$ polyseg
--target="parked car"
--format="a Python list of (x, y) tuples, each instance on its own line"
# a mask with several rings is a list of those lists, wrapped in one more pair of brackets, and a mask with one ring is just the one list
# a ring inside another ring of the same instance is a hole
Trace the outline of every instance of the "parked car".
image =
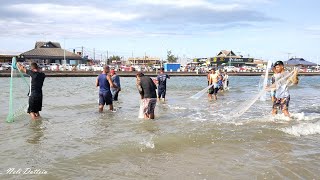
[(11, 68), (11, 63), (4, 63), (0, 66), (4, 69), (2, 70), (10, 70)]
[(86, 64), (78, 64), (77, 69), (77, 70), (84, 71), (91, 71), (92, 69), (92, 67)]
[(99, 65), (93, 65), (92, 67), (93, 71), (103, 71), (103, 66)]
[(160, 70), (161, 66), (157, 64), (156, 64), (152, 66), (152, 69), (155, 70)]
[(60, 66), (62, 67), (58, 68), (63, 71), (72, 71), (72, 67), (73, 68), (70, 64), (64, 64)]
[(61, 65), (57, 63), (50, 63), (49, 65), (50, 69), (48, 69), (52, 71), (56, 71), (60, 70)]

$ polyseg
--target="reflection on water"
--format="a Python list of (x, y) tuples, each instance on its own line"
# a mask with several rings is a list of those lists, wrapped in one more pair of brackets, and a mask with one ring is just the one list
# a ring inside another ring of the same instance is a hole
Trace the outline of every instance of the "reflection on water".
[[(230, 77), (230, 90), (218, 95), (218, 101), (208, 101), (206, 94), (197, 100), (188, 98), (206, 87), (206, 77), (173, 77), (168, 81), (167, 102), (158, 102), (155, 110), (156, 120), (146, 121), (138, 118), (139, 108), (139, 95), (136, 89), (134, 78), (121, 78), (122, 90), (119, 96), (119, 101), (114, 104), (116, 112), (106, 111), (98, 114), (98, 92), (94, 85), (95, 78), (47, 78), (44, 87), (44, 98), (42, 116), (40, 121), (30, 121), (30, 117), (25, 113), (13, 123), (5, 123), (8, 99), (8, 78), (0, 78), (0, 84), (4, 86), (0, 96), (1, 109), (0, 114), (0, 149), (1, 163), (0, 170), (10, 167), (23, 168), (31, 167), (44, 169), (48, 171), (49, 175), (33, 175), (26, 177), (32, 179), (129, 179), (247, 179), (252, 177), (260, 179), (281, 179), (289, 177), (293, 179), (312, 179), (320, 176), (318, 168), (320, 164), (320, 146), (319, 142), (320, 120), (319, 106), (320, 102), (318, 87), (320, 77), (304, 77), (300, 82), (299, 86), (290, 89), (291, 96), (290, 111), (294, 117), (292, 121), (285, 120), (281, 115), (274, 118), (270, 115), (272, 104), (268, 101), (258, 101), (242, 116), (238, 118), (231, 118), (227, 115), (238, 109), (240, 104), (255, 96), (258, 92), (259, 77)], [(8, 179), (23, 178), (23, 176), (4, 176), (0, 178)]]
[(30, 126), (31, 133), (29, 137), (27, 137), (27, 142), (31, 144), (39, 144), (43, 138), (44, 134), (44, 130), (46, 129), (42, 126), (43, 122), (42, 124), (42, 119), (39, 119), (35, 121), (31, 121)]

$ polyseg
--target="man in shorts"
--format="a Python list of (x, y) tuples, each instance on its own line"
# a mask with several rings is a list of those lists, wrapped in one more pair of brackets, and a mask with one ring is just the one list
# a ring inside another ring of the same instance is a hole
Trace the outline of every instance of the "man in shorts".
[(209, 80), (209, 84), (212, 85), (214, 85), (209, 89), (208, 93), (208, 96), (210, 100), (212, 99), (212, 95), (214, 96), (214, 100), (217, 100), (218, 86), (218, 75), (215, 71), (215, 69), (212, 69), (211, 72)]
[(117, 87), (112, 81), (111, 77), (109, 73), (110, 69), (109, 66), (105, 66), (101, 74), (97, 77), (96, 82), (96, 87), (99, 87), (99, 112), (103, 112), (104, 105), (109, 105), (109, 110), (112, 111), (113, 111), (113, 103), (112, 96), (110, 88), (117, 88)]
[(35, 120), (40, 117), (40, 115), (39, 111), (43, 110), (42, 109), (42, 100), (43, 98), (42, 89), (45, 78), (45, 74), (39, 70), (37, 63), (31, 63), (31, 67), (30, 65), (31, 70), (27, 70), (24, 66), (19, 63), (17, 63), (19, 70), (29, 75), (31, 79), (31, 85), (28, 96), (29, 96), (29, 104), (27, 112), (28, 112), (33, 120)]
[(115, 70), (112, 69), (110, 72), (111, 77), (112, 81), (117, 87), (118, 88), (111, 88), (112, 98), (113, 96), (113, 101), (118, 101), (118, 95), (121, 90), (120, 79), (120, 77), (116, 74)]
[(298, 79), (297, 77), (298, 73), (296, 69), (293, 74), (294, 75), (290, 75), (290, 72), (285, 71), (283, 62), (281, 61), (277, 61), (274, 65), (275, 71), (274, 80), (275, 82), (270, 86), (271, 90), (275, 90), (275, 98), (273, 104), (273, 108), (272, 113), (273, 115), (277, 114), (278, 108), (280, 108), (284, 114), (285, 116), (290, 117), (290, 115), (288, 109), (289, 108), (290, 96), (288, 88), (288, 83), (291, 82), (294, 84), (298, 84)]
[(156, 105), (157, 99), (156, 90), (157, 88), (155, 84), (151, 78), (143, 75), (145, 74), (142, 73), (140, 72), (136, 74), (137, 80), (137, 86), (143, 102), (143, 108), (144, 118), (147, 119), (154, 119), (155, 115), (154, 114), (154, 110)]
[(160, 69), (160, 73), (157, 77), (158, 89), (158, 99), (159, 101), (162, 97), (163, 99), (163, 101), (165, 101), (166, 89), (166, 80), (171, 78), (170, 77), (169, 75), (164, 73), (164, 68), (162, 68)]

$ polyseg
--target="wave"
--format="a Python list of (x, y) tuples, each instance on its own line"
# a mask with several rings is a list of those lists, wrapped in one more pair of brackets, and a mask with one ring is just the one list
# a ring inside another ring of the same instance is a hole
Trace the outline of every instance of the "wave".
[(303, 123), (291, 126), (292, 127), (281, 128), (280, 130), (288, 134), (296, 136), (302, 136), (311, 135), (320, 134), (320, 121), (316, 121), (318, 122), (310, 123)]

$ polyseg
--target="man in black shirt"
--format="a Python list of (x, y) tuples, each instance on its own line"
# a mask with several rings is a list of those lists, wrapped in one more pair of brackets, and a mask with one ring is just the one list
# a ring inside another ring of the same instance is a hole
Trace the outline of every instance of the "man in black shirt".
[(156, 105), (157, 99), (156, 90), (157, 88), (155, 84), (151, 78), (146, 76), (144, 76), (144, 74), (140, 72), (140, 73), (137, 74), (137, 87), (141, 96), (141, 98), (143, 102), (143, 108), (144, 118), (147, 119), (154, 119), (154, 110)]
[(31, 70), (27, 70), (24, 66), (19, 63), (17, 63), (19, 70), (29, 75), (31, 79), (31, 84), (29, 92), (29, 105), (28, 110), (27, 112), (32, 116), (30, 117), (34, 120), (40, 117), (39, 111), (43, 110), (42, 109), (42, 102), (43, 96), (42, 91), (43, 83), (45, 78), (45, 74), (44, 73), (39, 71), (38, 65), (35, 63), (31, 63)]

